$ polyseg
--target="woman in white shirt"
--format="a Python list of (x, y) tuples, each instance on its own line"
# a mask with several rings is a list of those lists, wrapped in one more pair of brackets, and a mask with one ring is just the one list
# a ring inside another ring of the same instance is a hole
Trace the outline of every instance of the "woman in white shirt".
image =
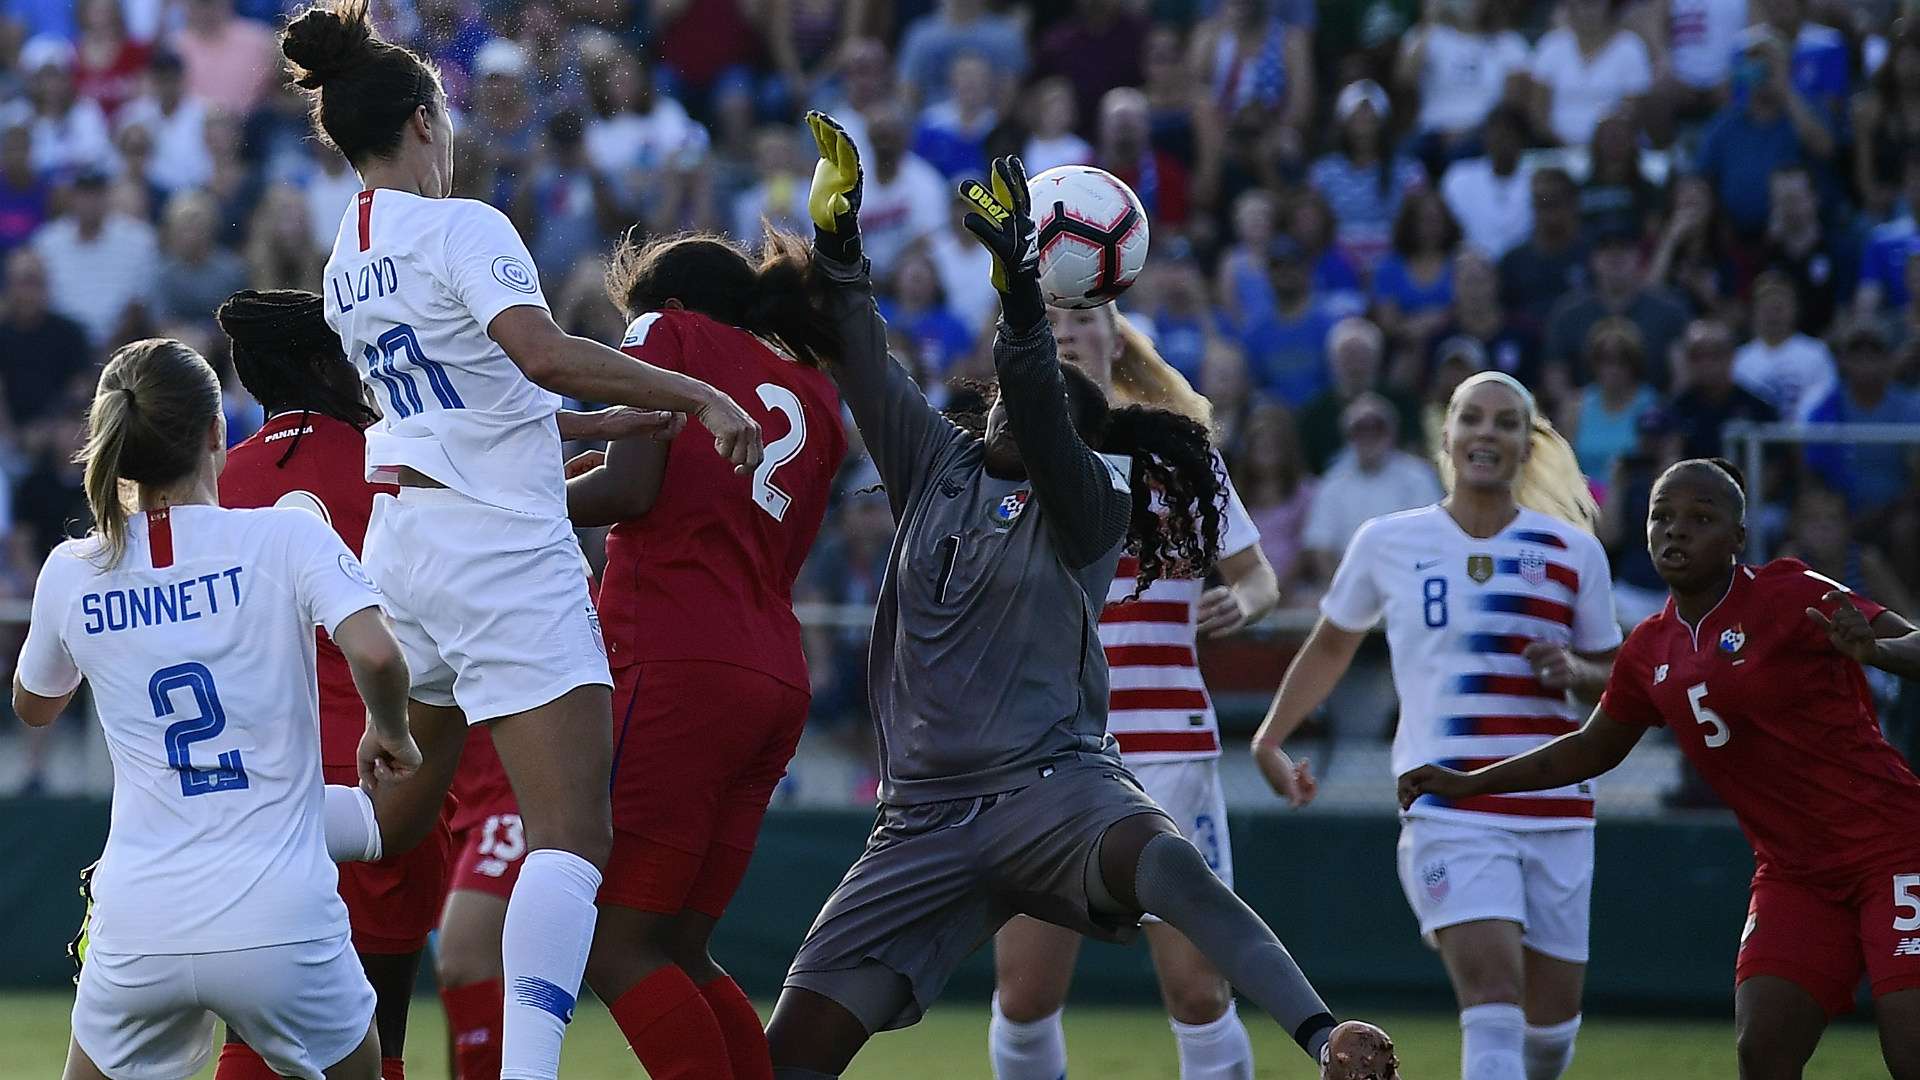
[(1535, 85), (1532, 106), (1536, 128), (1564, 146), (1586, 147), (1598, 122), (1623, 105), (1634, 106), (1653, 86), (1651, 57), (1643, 39), (1620, 25), (1618, 0), (1568, 0), (1566, 25), (1543, 34), (1534, 51), (1530, 73)]

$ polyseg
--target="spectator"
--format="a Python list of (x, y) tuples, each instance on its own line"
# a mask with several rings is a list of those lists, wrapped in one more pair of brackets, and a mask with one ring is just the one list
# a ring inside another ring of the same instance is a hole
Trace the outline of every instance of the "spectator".
[(1541, 36), (1531, 59), (1530, 74), (1535, 86), (1532, 104), (1535, 129), (1563, 146), (1587, 146), (1600, 119), (1621, 108), (1634, 109), (1653, 86), (1651, 57), (1642, 38), (1621, 26), (1612, 0), (1567, 0), (1566, 24)]
[(307, 218), (307, 203), (300, 190), (288, 184), (277, 184), (264, 192), (252, 214), (246, 231), (247, 241), (244, 253), (249, 269), (249, 286), (258, 289), (319, 289), (327, 252), (316, 251), (309, 243), (313, 228)]
[(1486, 156), (1456, 161), (1447, 167), (1440, 183), (1441, 194), (1463, 231), (1466, 241), (1496, 260), (1525, 241), (1533, 225), (1531, 169), (1523, 165), (1520, 157), (1525, 135), (1525, 117), (1517, 108), (1496, 108), (1488, 118), (1481, 136)]
[(1660, 193), (1643, 173), (1636, 125), (1630, 112), (1619, 110), (1605, 116), (1596, 126), (1589, 151), (1590, 172), (1580, 192), (1580, 212), (1584, 230), (1590, 235), (1609, 230), (1625, 230), (1637, 235), (1643, 234), (1648, 220), (1660, 205)]
[(1769, 179), (1769, 221), (1765, 244), (1766, 264), (1793, 279), (1801, 303), (1799, 329), (1810, 334), (1821, 334), (1832, 324), (1840, 295), (1849, 291), (1849, 258), (1840, 250), (1842, 246), (1827, 239), (1811, 174), (1804, 166), (1789, 166), (1776, 171)]
[(1704, 132), (1696, 158), (1696, 170), (1711, 183), (1719, 204), (1740, 236), (1754, 238), (1762, 234), (1768, 219), (1768, 188), (1753, 181), (1784, 166), (1831, 158), (1834, 147), (1834, 135), (1790, 83), (1785, 45), (1766, 26), (1755, 26), (1743, 35), (1743, 50), (1734, 70), (1735, 100), (1719, 111)]
[(266, 183), (261, 172), (248, 166), (242, 153), (240, 128), (236, 118), (214, 112), (208, 117), (204, 130), (207, 150), (214, 167), (202, 188), (215, 198), (222, 229), (219, 239), (221, 243), (239, 246), (245, 242), (248, 226)]
[(1883, 317), (1883, 323), (1890, 341), (1894, 347), (1910, 353), (1913, 347), (1920, 343), (1920, 252), (1907, 257), (1904, 268), (1904, 279), (1907, 301), (1905, 305), (1887, 312)]
[(836, 67), (843, 58), (845, 46), (866, 27), (872, 7), (870, 0), (770, 0), (765, 6), (764, 19), (768, 52), (783, 83), (784, 97), (797, 108), (808, 108), (823, 85), (834, 77)]
[(1547, 382), (1556, 395), (1569, 385), (1585, 385), (1594, 375), (1582, 365), (1581, 358), (1589, 346), (1591, 329), (1604, 318), (1625, 318), (1636, 327), (1643, 352), (1643, 375), (1656, 388), (1665, 388), (1670, 382), (1668, 352), (1683, 332), (1690, 316), (1682, 301), (1662, 287), (1647, 285), (1642, 274), (1637, 232), (1617, 228), (1597, 237), (1590, 253), (1591, 286), (1568, 295), (1554, 307), (1546, 332)]
[(1615, 614), (1620, 623), (1631, 627), (1664, 609), (1669, 597), (1668, 588), (1654, 566), (1646, 543), (1646, 527), (1653, 485), (1666, 468), (1679, 459), (1675, 441), (1668, 428), (1669, 417), (1656, 408), (1639, 416), (1633, 448), (1616, 459), (1600, 502), (1601, 515), (1595, 530), (1612, 563)]
[(1142, 60), (1147, 24), (1126, 0), (1076, 0), (1073, 13), (1056, 21), (1041, 37), (1034, 62), (1037, 74), (1065, 76), (1073, 90), (1078, 114), (1091, 116), (1106, 93), (1117, 87), (1138, 87), (1143, 81)]
[(1277, 122), (1279, 138), (1293, 149), (1288, 156), (1297, 157), (1314, 110), (1314, 74), (1311, 41), (1307, 27), (1279, 19), (1272, 0), (1223, 0), (1216, 14), (1195, 27), (1190, 44), (1190, 71), (1207, 86), (1218, 109), (1226, 118), (1249, 118), (1263, 125)]
[(173, 196), (166, 206), (156, 306), (161, 319), (203, 322), (211, 319), (215, 309), (234, 292), (247, 286), (248, 272), (244, 258), (215, 243), (218, 216), (212, 199), (201, 191), (184, 191)]
[(1413, 191), (1403, 203), (1392, 232), (1392, 251), (1379, 264), (1373, 280), (1373, 314), (1394, 344), (1395, 349), (1410, 359), (1412, 369), (1394, 376), (1395, 385), (1416, 386), (1432, 336), (1448, 320), (1453, 290), (1451, 260), (1460, 238), (1460, 230), (1440, 197), (1427, 189)]
[(1344, 447), (1343, 419), (1347, 407), (1364, 395), (1377, 395), (1388, 401), (1396, 412), (1395, 430), (1406, 435), (1417, 448), (1421, 435), (1418, 404), (1408, 396), (1387, 391), (1384, 381), (1387, 339), (1380, 328), (1363, 317), (1347, 317), (1330, 329), (1326, 345), (1332, 384), (1298, 410), (1298, 434), (1309, 467), (1316, 473), (1323, 472)]
[(1522, 103), (1530, 53), (1525, 39), (1510, 29), (1498, 28), (1493, 4), (1485, 0), (1457, 0), (1451, 3), (1426, 6), (1423, 19), (1402, 39), (1395, 69), (1395, 80), (1402, 92), (1416, 92), (1420, 105), (1415, 123), (1416, 139), (1431, 150), (1421, 154), (1437, 174), (1446, 162), (1465, 156), (1498, 105)]
[(184, 26), (172, 37), (171, 49), (183, 59), (187, 91), (213, 108), (244, 116), (261, 102), (284, 67), (273, 31), (263, 23), (234, 15), (233, 0), (185, 0), (186, 17)]
[(437, 65), (449, 99), (463, 110), (469, 103), (470, 83), (474, 62), (479, 52), (492, 36), (485, 24), (460, 0), (414, 0), (420, 23), (420, 30), (412, 46)]
[[(1910, 294), (1906, 284), (1906, 265), (1920, 247), (1920, 218), (1910, 212), (1871, 229), (1861, 257), (1859, 286), (1854, 297), (1854, 313), (1862, 317), (1879, 311), (1885, 306), (1904, 307), (1908, 302)], [(1920, 142), (1907, 149), (1904, 160), (1902, 204), (1908, 208), (1920, 204)]]
[(1232, 243), (1218, 261), (1215, 295), (1226, 317), (1237, 325), (1246, 326), (1262, 320), (1271, 314), (1273, 306), (1272, 288), (1268, 280), (1268, 251), (1276, 233), (1278, 206), (1275, 197), (1266, 189), (1256, 188), (1242, 193), (1234, 202), (1231, 215)]
[(1342, 250), (1363, 272), (1371, 272), (1389, 247), (1391, 230), (1404, 194), (1422, 184), (1424, 175), (1417, 161), (1393, 153), (1384, 128), (1390, 114), (1386, 92), (1371, 80), (1361, 80), (1344, 87), (1336, 101), (1337, 149), (1315, 161), (1308, 175), (1310, 185), (1328, 200), (1336, 222), (1336, 238)]
[(126, 32), (119, 0), (81, 0), (76, 5), (80, 34), (75, 52), (74, 76), (77, 95), (95, 103), (109, 122), (114, 121), (121, 107), (139, 94), (141, 78), (151, 54), (151, 46), (130, 39)]
[(1660, 73), (1655, 94), (1662, 106), (1656, 112), (1693, 120), (1708, 115), (1724, 103), (1740, 34), (1748, 22), (1748, 0), (1661, 0), (1646, 7), (1657, 16), (1658, 24), (1646, 38), (1659, 44), (1656, 66)]
[(1000, 121), (993, 99), (993, 72), (984, 54), (968, 51), (955, 54), (948, 72), (948, 95), (921, 110), (913, 138), (913, 151), (950, 179), (985, 176), (987, 166), (986, 140)]
[(905, 336), (918, 363), (916, 367), (930, 375), (929, 387), (945, 381), (956, 365), (971, 353), (975, 345), (975, 330), (958, 317), (946, 304), (935, 267), (923, 250), (911, 249), (900, 254), (891, 281), (891, 298), (880, 301), (880, 309), (890, 328)]
[(39, 254), (28, 246), (12, 251), (5, 259), (4, 291), (0, 293), (0, 356), (6, 357), (4, 390), (9, 417), (14, 428), (22, 429), (52, 415), (52, 406), (62, 398), (70, 381), (88, 366), (89, 348), (82, 326), (50, 308), (48, 272)]
[(1668, 213), (1645, 277), (1650, 285), (1664, 285), (1698, 311), (1727, 317), (1736, 267), (1725, 252), (1724, 227), (1716, 211), (1714, 191), (1705, 179), (1697, 175), (1681, 176), (1674, 185)]
[(866, 111), (883, 104), (892, 104), (905, 108), (909, 103), (901, 100), (897, 91), (894, 70), (885, 45), (872, 37), (860, 37), (846, 44), (837, 83), (827, 85), (821, 90), (822, 107), (831, 113), (848, 132), (864, 158), (871, 152), (866, 137), (867, 128)]
[(1393, 406), (1379, 395), (1364, 394), (1348, 406), (1341, 421), (1348, 445), (1321, 479), (1311, 499), (1303, 536), (1314, 582), (1325, 587), (1354, 533), (1368, 520), (1381, 515), (1429, 505), (1444, 495), (1431, 463), (1397, 448), (1397, 416)]
[(1498, 272), (1492, 262), (1478, 250), (1467, 248), (1454, 257), (1452, 271), (1453, 293), (1449, 319), (1435, 332), (1427, 366), (1436, 372), (1451, 343), (1470, 342), (1478, 351), (1482, 362), (1467, 373), (1489, 367), (1505, 372), (1529, 386), (1540, 386), (1540, 362), (1538, 338), (1530, 329), (1510, 316), (1498, 301)]
[(613, 52), (588, 65), (585, 74), (590, 113), (584, 135), (586, 156), (594, 171), (612, 185), (618, 203), (636, 212), (651, 229), (666, 233), (686, 226), (694, 216), (709, 145), (708, 131), (690, 118), (681, 103), (656, 91), (651, 69), (643, 65), (637, 53)]
[(1734, 338), (1728, 326), (1715, 319), (1699, 319), (1688, 326), (1682, 347), (1684, 389), (1674, 398), (1669, 409), (1674, 434), (1680, 439), (1680, 457), (1691, 458), (1724, 456), (1727, 450), (1722, 433), (1728, 422), (1768, 423), (1778, 421), (1780, 413), (1769, 402), (1734, 381)]
[(1803, 485), (1794, 501), (1789, 527), (1789, 535), (1781, 555), (1800, 559), (1812, 569), (1902, 614), (1914, 610), (1912, 594), (1894, 571), (1884, 552), (1874, 545), (1862, 543), (1850, 529), (1847, 500), (1842, 493), (1814, 484)]
[(1077, 118), (1073, 85), (1064, 76), (1053, 76), (1035, 85), (1028, 95), (1031, 130), (1021, 152), (1022, 159), (1031, 176), (1058, 166), (1089, 163), (1095, 158), (1092, 145), (1075, 133)]
[(789, 127), (769, 124), (755, 135), (755, 170), (761, 181), (736, 200), (732, 208), (731, 227), (735, 238), (749, 244), (755, 244), (762, 234), (763, 220), (774, 227), (805, 234), (811, 227), (806, 208), (809, 180), (803, 173), (795, 135)]
[[(1920, 425), (1920, 392), (1893, 381), (1893, 358), (1882, 330), (1875, 321), (1857, 321), (1842, 329), (1836, 339), (1839, 350), (1839, 381), (1806, 412), (1806, 420), (1816, 423)], [(1850, 513), (1857, 518), (1870, 517), (1888, 507), (1913, 484), (1912, 453), (1915, 440), (1904, 444), (1809, 444), (1806, 449), (1807, 466), (1828, 486), (1845, 494)]]
[(1209, 299), (1206, 279), (1194, 259), (1177, 255), (1150, 263), (1147, 295), (1152, 298), (1150, 336), (1162, 358), (1195, 385), (1199, 384), (1205, 352), (1215, 333), (1217, 318)]
[(947, 201), (947, 223), (927, 239), (928, 251), (940, 276), (941, 290), (948, 304), (968, 327), (979, 329), (990, 327), (999, 310), (999, 299), (991, 284), (991, 256), (964, 226), (965, 205), (956, 198)]
[(1852, 165), (1856, 194), (1869, 220), (1911, 219), (1916, 209), (1911, 200), (1912, 183), (1906, 179), (1913, 147), (1920, 146), (1920, 23), (1908, 18), (1898, 23), (1890, 44), (1890, 52), (1866, 88), (1854, 97), (1850, 108)]
[(1293, 595), (1305, 572), (1303, 535), (1316, 484), (1302, 453), (1291, 413), (1280, 405), (1265, 405), (1253, 411), (1244, 429), (1242, 451), (1237, 455), (1232, 472), (1236, 488), (1260, 534), (1260, 546), (1276, 573), (1282, 605), (1297, 606), (1300, 598)]
[(1536, 328), (1544, 327), (1551, 309), (1559, 299), (1586, 284), (1586, 253), (1581, 240), (1576, 187), (1565, 170), (1549, 167), (1535, 171), (1530, 182), (1534, 224), (1526, 242), (1508, 251), (1498, 262), (1501, 304)]
[(110, 185), (109, 202), (111, 208), (134, 218), (156, 224), (168, 198), (167, 194), (148, 180), (153, 156), (153, 137), (145, 127), (138, 125), (125, 125), (117, 131), (114, 142), (121, 169)]
[(496, 205), (508, 205), (518, 172), (530, 166), (538, 119), (528, 98), (526, 83), (530, 63), (523, 48), (511, 40), (495, 39), (482, 48), (475, 59), (473, 105), (469, 119), (474, 136), (487, 147), (493, 166), (491, 174), (482, 176), (483, 199)]
[(1188, 219), (1190, 201), (1190, 178), (1186, 168), (1176, 157), (1154, 146), (1151, 140), (1150, 113), (1146, 96), (1137, 89), (1119, 88), (1109, 92), (1101, 101), (1095, 163), (1128, 184), (1135, 192), (1155, 226), (1181, 227)]
[(22, 123), (7, 123), (0, 119), (0, 259), (26, 242), (48, 218), (52, 202), (53, 186), (33, 168), (31, 161), (32, 136), (29, 127)]
[(1344, 314), (1363, 312), (1366, 303), (1358, 269), (1335, 241), (1336, 223), (1332, 209), (1323, 195), (1309, 187), (1296, 190), (1285, 209), (1285, 233), (1301, 245), (1311, 263), (1313, 288), (1335, 309)]
[(1271, 243), (1268, 254), (1269, 280), (1276, 300), (1272, 315), (1245, 328), (1241, 335), (1255, 387), (1262, 392), (1294, 407), (1303, 405), (1331, 385), (1325, 351), (1328, 335), (1340, 316), (1311, 287), (1310, 269), (1303, 248), (1284, 234)]
[(1773, 406), (1786, 419), (1804, 419), (1811, 406), (1825, 399), (1833, 389), (1837, 375), (1833, 356), (1824, 343), (1797, 330), (1799, 303), (1792, 280), (1780, 272), (1766, 272), (1756, 279), (1753, 290), (1753, 338), (1735, 353), (1734, 377), (1738, 383)]
[(863, 161), (866, 172), (860, 215), (862, 248), (871, 262), (873, 274), (882, 281), (892, 276), (905, 251), (941, 229), (946, 220), (946, 208), (955, 197), (938, 170), (907, 148), (908, 135), (906, 114), (898, 104), (889, 103), (875, 106), (869, 113), (868, 149)]
[(203, 102), (187, 93), (183, 62), (177, 54), (164, 51), (153, 58), (149, 80), (149, 93), (126, 106), (121, 124), (144, 126), (153, 136), (155, 152), (148, 179), (168, 194), (207, 183), (214, 166), (206, 144), (207, 111)]
[(1219, 108), (1195, 75), (1177, 29), (1160, 23), (1149, 30), (1143, 48), (1144, 90), (1149, 102), (1151, 139), (1154, 146), (1174, 156), (1192, 170), (1191, 186), (1194, 198), (1210, 208), (1223, 202), (1224, 126)]
[(313, 251), (330, 252), (341, 227), (344, 215), (353, 204), (362, 185), (358, 177), (340, 154), (328, 147), (316, 146), (317, 167), (308, 177), (305, 186), (308, 218), (311, 228)]
[[(621, 200), (611, 181), (593, 167), (585, 147), (585, 123), (579, 112), (569, 108), (557, 111), (547, 122), (544, 142), (531, 172), (522, 176), (512, 213), (521, 235), (529, 238), (529, 249), (537, 265), (550, 267), (554, 273), (564, 275), (579, 262), (603, 249), (605, 239), (624, 227)], [(750, 242), (758, 237), (753, 234), (742, 234)]]
[(1635, 448), (1641, 417), (1657, 408), (1660, 398), (1644, 379), (1647, 350), (1637, 325), (1623, 317), (1609, 316), (1594, 322), (1585, 338), (1583, 367), (1591, 374), (1591, 381), (1584, 384), (1570, 407), (1563, 409), (1559, 424), (1590, 483), (1599, 488), (1613, 475), (1615, 461)]
[(29, 124), (32, 134), (31, 161), (34, 169), (64, 181), (86, 168), (110, 173), (114, 166), (114, 155), (106, 119), (97, 105), (76, 95), (72, 71), (74, 56), (71, 45), (57, 39), (35, 38), (20, 49), (18, 67), (26, 79), (26, 99), (5, 107), (0, 121)]
[(92, 170), (78, 176), (71, 191), (70, 212), (43, 228), (32, 241), (46, 269), (52, 308), (82, 325), (94, 349), (111, 346), (127, 339), (143, 317), (151, 314), (159, 272), (159, 252), (153, 229), (144, 222), (108, 211), (106, 175)]
[(1244, 350), (1229, 338), (1215, 337), (1208, 342), (1202, 361), (1199, 385), (1213, 407), (1213, 439), (1215, 447), (1230, 458), (1240, 451), (1249, 419), (1260, 403), (1254, 389), (1252, 375)]
[(971, 53), (985, 58), (997, 80), (1012, 80), (1025, 73), (1028, 62), (1025, 30), (1016, 16), (989, 13), (985, 0), (939, 0), (937, 10), (911, 22), (900, 41), (898, 68), (904, 91), (923, 106), (934, 102), (949, 89), (949, 70), (960, 53)]
[(1852, 55), (1846, 36), (1834, 28), (1807, 20), (1807, 0), (1753, 0), (1754, 11), (1773, 32), (1773, 36), (1784, 45), (1781, 68), (1790, 72), (1790, 82), (1794, 93), (1814, 109), (1827, 131), (1843, 131), (1851, 85)]
[(749, 69), (762, 55), (762, 40), (744, 0), (655, 0), (649, 6), (649, 19), (662, 65), (673, 73), (678, 86), (697, 111), (727, 75)]

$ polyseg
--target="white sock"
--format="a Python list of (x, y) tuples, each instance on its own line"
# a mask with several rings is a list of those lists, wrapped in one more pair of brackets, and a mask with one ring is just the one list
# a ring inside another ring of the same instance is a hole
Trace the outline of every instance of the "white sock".
[(1558, 1080), (1573, 1061), (1576, 1035), (1581, 1024), (1581, 1017), (1577, 1015), (1571, 1019), (1555, 1025), (1541, 1026), (1528, 1025), (1525, 1030), (1524, 1049), (1527, 1080)]
[(990, 1058), (994, 1080), (1064, 1080), (1067, 1070), (1067, 1056), (1060, 1010), (1035, 1021), (1023, 1023), (1010, 1020), (1002, 1013), (997, 992), (993, 997), (989, 1036)]
[(1526, 1028), (1523, 1009), (1518, 1004), (1490, 1003), (1467, 1008), (1459, 1014), (1463, 1037), (1462, 1056), (1462, 1080), (1527, 1080), (1523, 1065), (1523, 1046)]
[(502, 1080), (556, 1080), (562, 1040), (573, 1012), (596, 920), (595, 899), (602, 875), (591, 863), (567, 851), (540, 848), (527, 855), (509, 901), (501, 938), (505, 994), (502, 1028)]
[(324, 787), (323, 826), (329, 856), (334, 862), (360, 861), (378, 861), (382, 855), (382, 844), (373, 805), (369, 796), (357, 786), (328, 785)]
[(1181, 1080), (1252, 1080), (1254, 1074), (1251, 1044), (1246, 1029), (1238, 1017), (1236, 1005), (1230, 1001), (1227, 1010), (1221, 1017), (1210, 1023), (1191, 1025), (1170, 1019), (1170, 1025), (1176, 1037)]

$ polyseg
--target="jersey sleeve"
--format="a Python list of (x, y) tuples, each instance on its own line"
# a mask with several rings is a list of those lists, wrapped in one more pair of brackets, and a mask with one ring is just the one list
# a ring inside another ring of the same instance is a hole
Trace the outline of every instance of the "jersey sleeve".
[(76, 689), (81, 679), (81, 674), (64, 640), (65, 613), (72, 597), (71, 557), (57, 551), (43, 566), (33, 595), (28, 632), (16, 663), (16, 678), (23, 689), (40, 697), (58, 698)]
[(332, 635), (340, 623), (353, 614), (380, 603), (381, 591), (359, 561), (330, 527), (311, 513), (301, 511), (285, 515), (289, 534), (288, 556), (296, 594), (310, 621)]
[(1578, 586), (1575, 597), (1571, 644), (1574, 651), (1582, 653), (1602, 653), (1618, 647), (1623, 641), (1612, 593), (1610, 569), (1604, 550), (1596, 539), (1583, 532), (1577, 532), (1572, 544), (1581, 558)]
[(445, 256), (443, 272), (450, 291), (484, 330), (498, 314), (512, 307), (526, 305), (548, 309), (530, 253), (507, 217), (498, 210), (479, 202), (463, 202), (460, 211), (450, 215), (443, 239)]
[[(1219, 554), (1222, 559), (1235, 555), (1252, 548), (1260, 542), (1262, 536), (1229, 478), (1225, 482), (1226, 505), (1222, 521)], [(1227, 476), (1225, 466), (1219, 454), (1216, 450), (1213, 455), (1215, 467), (1223, 478)]]
[(669, 318), (662, 312), (654, 311), (641, 314), (630, 323), (621, 342), (621, 352), (654, 366), (690, 375), (686, 346), (675, 319)]
[(1598, 707), (1610, 718), (1625, 724), (1646, 728), (1664, 726), (1664, 720), (1651, 696), (1652, 675), (1646, 654), (1646, 636), (1642, 631), (1647, 624), (1643, 624), (1627, 637), (1615, 660)]
[(1355, 534), (1340, 562), (1329, 587), (1319, 603), (1322, 616), (1341, 629), (1356, 633), (1372, 629), (1384, 612), (1384, 598), (1372, 573), (1373, 567), (1378, 558), (1378, 530), (1375, 522), (1368, 522)]

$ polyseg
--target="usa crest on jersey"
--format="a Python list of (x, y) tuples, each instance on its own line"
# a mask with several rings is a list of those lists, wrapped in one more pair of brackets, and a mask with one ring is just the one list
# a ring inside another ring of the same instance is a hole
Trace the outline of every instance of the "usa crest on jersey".
[(1536, 587), (1542, 586), (1546, 579), (1546, 559), (1540, 551), (1528, 549), (1521, 552), (1518, 559), (1518, 569), (1522, 578), (1530, 584)]

